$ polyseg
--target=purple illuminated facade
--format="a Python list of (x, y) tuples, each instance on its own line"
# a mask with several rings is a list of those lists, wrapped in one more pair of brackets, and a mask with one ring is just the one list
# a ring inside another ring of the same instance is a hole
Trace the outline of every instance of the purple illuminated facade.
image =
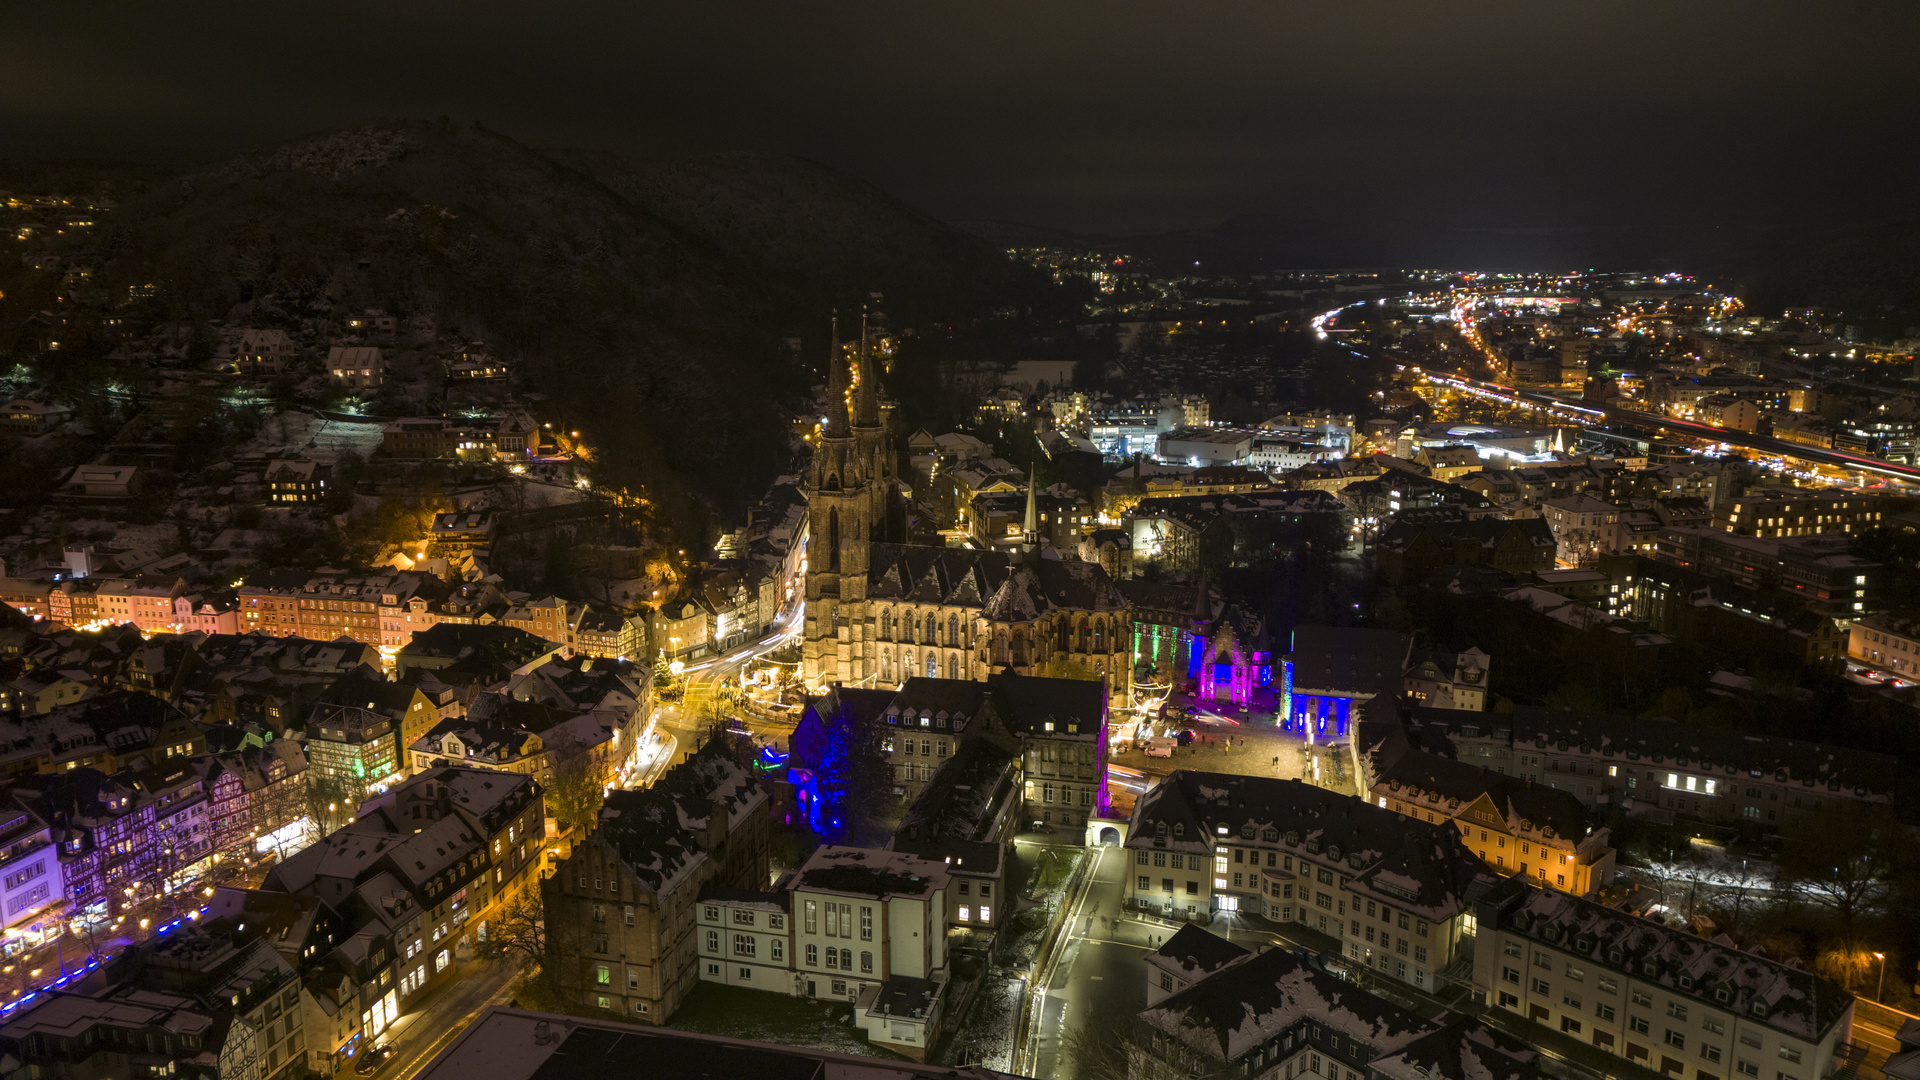
[(1187, 678), (1195, 683), (1198, 700), (1245, 709), (1254, 704), (1256, 694), (1270, 689), (1272, 684), (1272, 655), (1263, 620), (1236, 607), (1229, 607), (1215, 622), (1207, 635), (1193, 637)]

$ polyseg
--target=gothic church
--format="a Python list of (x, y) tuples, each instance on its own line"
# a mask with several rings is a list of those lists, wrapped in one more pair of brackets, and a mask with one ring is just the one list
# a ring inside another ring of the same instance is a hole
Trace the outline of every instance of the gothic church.
[(901, 493), (878, 394), (879, 338), (864, 315), (859, 339), (841, 344), (836, 327), (829, 364), (827, 416), (810, 471), (802, 669), (807, 684), (896, 688), (912, 675), (984, 680), (989, 673), (1008, 670), (1027, 675), (1093, 674), (1115, 695), (1128, 690), (1132, 631), (1126, 601), (1103, 568), (1044, 548), (1030, 477), (1022, 546), (1017, 553), (906, 544), (889, 535)]

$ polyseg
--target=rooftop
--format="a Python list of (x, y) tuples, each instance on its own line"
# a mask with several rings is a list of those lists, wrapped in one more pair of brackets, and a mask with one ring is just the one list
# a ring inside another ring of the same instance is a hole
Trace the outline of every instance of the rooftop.
[(745, 1076), (760, 1080), (992, 1080), (1006, 1075), (982, 1069), (926, 1066), (896, 1059), (865, 1058), (686, 1032), (665, 1028), (604, 1022), (493, 1006), (468, 1026), (418, 1074), (418, 1080), (468, 1080), (477, 1075), (493, 1080), (621, 1080), (638, 1075), (660, 1080), (704, 1080)]
[(903, 852), (833, 846), (823, 846), (814, 852), (800, 871), (796, 885), (797, 889), (871, 897), (922, 896), (945, 889), (950, 880), (944, 864)]

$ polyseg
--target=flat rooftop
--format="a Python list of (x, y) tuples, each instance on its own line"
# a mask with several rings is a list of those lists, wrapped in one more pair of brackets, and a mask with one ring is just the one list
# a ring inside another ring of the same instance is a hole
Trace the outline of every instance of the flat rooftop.
[(983, 1069), (917, 1065), (911, 1062), (851, 1056), (787, 1046), (500, 1007), (488, 1008), (417, 1074), (416, 1080), (616, 1080), (642, 1076), (653, 1080), (732, 1080), (743, 1076), (763, 1080), (993, 1080), (1007, 1075)]

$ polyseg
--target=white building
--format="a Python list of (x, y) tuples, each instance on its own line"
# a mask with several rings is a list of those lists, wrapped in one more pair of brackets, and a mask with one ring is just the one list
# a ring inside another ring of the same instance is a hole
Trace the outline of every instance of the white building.
[(780, 887), (766, 893), (708, 886), (700, 892), (696, 934), (701, 980), (782, 992), (792, 990), (791, 952), (793, 931), (787, 907), (789, 894)]
[(1841, 987), (1804, 970), (1561, 892), (1510, 879), (1477, 903), (1477, 940), (1474, 952), (1475, 1003), (1494, 1006), (1668, 1076), (1713, 1080), (1815, 1080), (1833, 1075), (1842, 1064), (1841, 1045), (1850, 1041), (1855, 999)]
[(52, 906), (61, 904), (65, 898), (62, 864), (51, 841), (47, 824), (29, 811), (10, 806), (0, 813), (0, 900), (9, 937), (13, 936), (14, 928), (29, 922)]
[(1576, 565), (1591, 561), (1594, 556), (1615, 552), (1620, 546), (1620, 507), (1583, 493), (1547, 500), (1542, 505), (1542, 512), (1556, 540), (1556, 558), (1563, 563)]
[(1157, 458), (1163, 462), (1201, 467), (1237, 464), (1247, 462), (1256, 433), (1250, 430), (1227, 428), (1181, 428), (1159, 435), (1157, 442)]
[(786, 876), (769, 892), (706, 888), (699, 897), (696, 940), (700, 979), (818, 999), (835, 999), (854, 1003), (856, 1024), (871, 1040), (921, 1061), (938, 1030), (946, 982), (949, 876), (944, 864), (902, 852), (828, 846), (818, 849), (800, 870)]
[(1126, 901), (1129, 907), (1184, 921), (1211, 912), (1252, 910), (1277, 923), (1299, 923), (1341, 940), (1347, 961), (1424, 990), (1437, 987), (1436, 976), (1458, 957), (1473, 918), (1466, 899), (1476, 878), (1487, 874), (1451, 826), (1415, 821), (1367, 802), (1292, 780), (1179, 770), (1139, 799), (1125, 844), (1132, 854)]
[(1296, 439), (1263, 436), (1255, 438), (1249, 451), (1247, 463), (1250, 467), (1273, 473), (1286, 472), (1312, 463), (1338, 459), (1344, 456), (1342, 451), (1329, 445)]

